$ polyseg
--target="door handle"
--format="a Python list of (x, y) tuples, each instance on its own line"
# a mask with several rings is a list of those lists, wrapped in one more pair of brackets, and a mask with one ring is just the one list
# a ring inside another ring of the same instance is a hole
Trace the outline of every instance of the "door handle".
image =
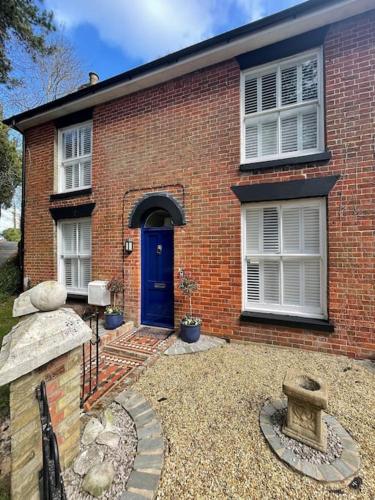
[(156, 282), (158, 283), (154, 283), (154, 288), (161, 289), (165, 289), (166, 287), (166, 283)]

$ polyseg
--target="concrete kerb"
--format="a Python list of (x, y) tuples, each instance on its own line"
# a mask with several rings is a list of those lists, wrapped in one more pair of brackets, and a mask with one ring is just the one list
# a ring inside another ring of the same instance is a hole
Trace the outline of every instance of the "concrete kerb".
[(114, 399), (118, 403), (126, 410), (133, 420), (135, 426), (138, 439), (137, 451), (134, 462), (132, 471), (127, 482), (125, 490), (120, 496), (121, 500), (138, 500), (147, 498), (151, 499), (155, 498), (157, 491), (164, 461), (164, 441), (161, 424), (155, 412), (143, 396), (138, 392), (131, 390), (125, 390)]

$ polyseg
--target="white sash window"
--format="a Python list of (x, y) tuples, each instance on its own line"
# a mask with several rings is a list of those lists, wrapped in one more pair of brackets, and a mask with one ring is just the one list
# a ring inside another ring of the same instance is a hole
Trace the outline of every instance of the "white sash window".
[(59, 281), (64, 284), (70, 293), (87, 294), (87, 290), (88, 284), (91, 280), (91, 218), (84, 219), (66, 220), (59, 222), (58, 229), (59, 270)]
[(297, 57), (288, 58), (273, 64), (242, 72), (241, 83), (242, 136), (241, 159), (242, 163), (249, 163), (317, 153), (324, 150), (323, 93), (322, 74), (322, 58), (320, 49), (301, 54)]
[(91, 187), (92, 146), (92, 122), (87, 122), (75, 126), (59, 130), (58, 143), (59, 141), (59, 192), (67, 192)]
[(285, 202), (246, 204), (242, 209), (243, 285), (244, 310), (285, 314), (321, 318), (327, 317), (326, 304), (326, 222), (325, 199), (320, 198)]

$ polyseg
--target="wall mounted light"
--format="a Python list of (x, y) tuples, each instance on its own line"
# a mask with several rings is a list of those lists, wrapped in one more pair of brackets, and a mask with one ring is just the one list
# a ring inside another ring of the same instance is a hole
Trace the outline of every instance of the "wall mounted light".
[(125, 251), (127, 254), (131, 254), (133, 250), (133, 240), (129, 238), (125, 240), (125, 246), (124, 244), (125, 250)]

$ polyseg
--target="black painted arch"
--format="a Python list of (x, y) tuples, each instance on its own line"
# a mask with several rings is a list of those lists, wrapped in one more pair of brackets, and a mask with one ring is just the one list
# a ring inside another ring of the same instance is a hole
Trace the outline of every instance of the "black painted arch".
[(134, 228), (141, 227), (144, 217), (150, 210), (157, 209), (163, 209), (167, 211), (171, 217), (174, 225), (177, 226), (185, 225), (186, 223), (184, 211), (180, 204), (170, 195), (165, 193), (152, 193), (154, 194), (149, 194), (143, 197), (136, 203), (131, 212), (129, 218), (129, 227)]

